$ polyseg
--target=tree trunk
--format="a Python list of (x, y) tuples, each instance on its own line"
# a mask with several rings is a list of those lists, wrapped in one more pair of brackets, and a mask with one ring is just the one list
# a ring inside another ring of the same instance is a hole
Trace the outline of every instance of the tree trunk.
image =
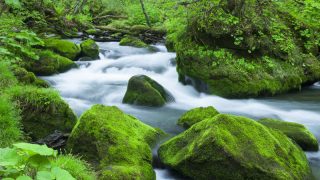
[(140, 0), (141, 7), (145, 17), (147, 25), (150, 27), (151, 27), (151, 25), (149, 17), (145, 9), (144, 3), (143, 0)]

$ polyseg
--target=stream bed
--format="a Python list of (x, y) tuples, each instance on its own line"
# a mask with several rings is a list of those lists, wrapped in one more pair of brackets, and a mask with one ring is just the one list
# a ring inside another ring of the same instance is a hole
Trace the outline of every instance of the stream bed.
[[(70, 71), (56, 75), (42, 78), (49, 82), (53, 87), (59, 91), (61, 95), (75, 112), (79, 116), (94, 104), (112, 105), (117, 106), (127, 113), (135, 116), (147, 124), (160, 128), (170, 135), (176, 135), (184, 130), (176, 125), (177, 119), (186, 111), (192, 108), (203, 106), (214, 106), (219, 112), (246, 116), (254, 119), (258, 119), (266, 117), (282, 119), (282, 120), (295, 122), (303, 124), (315, 134), (318, 140), (320, 140), (320, 83), (317, 83), (310, 87), (304, 89), (300, 92), (287, 94), (270, 98), (250, 99), (242, 99), (232, 100), (197, 92), (192, 86), (186, 86), (178, 82), (178, 75), (176, 71), (175, 59), (176, 53), (168, 53), (164, 45), (153, 45), (158, 51), (155, 52), (144, 49), (131, 47), (121, 46), (116, 42), (106, 42), (102, 43), (98, 43), (101, 51), (99, 60), (93, 61), (78, 61), (79, 68), (70, 70)], [(167, 89), (174, 97), (176, 101), (159, 108), (140, 107), (122, 104), (122, 99), (126, 91), (128, 80), (133, 76), (139, 74), (143, 74), (148, 76), (155, 80)], [(320, 152), (312, 153), (306, 152), (312, 167), (313, 172), (317, 179), (320, 179)], [(167, 169), (155, 166), (157, 180), (170, 179), (184, 179)], [(79, 43), (79, 39), (73, 39), (74, 42)]]

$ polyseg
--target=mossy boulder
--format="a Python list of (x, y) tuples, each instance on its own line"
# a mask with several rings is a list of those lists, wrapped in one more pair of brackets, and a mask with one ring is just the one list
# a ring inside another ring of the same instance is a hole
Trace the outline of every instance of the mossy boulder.
[(94, 40), (90, 39), (84, 41), (80, 44), (82, 56), (89, 57), (93, 59), (98, 59), (99, 57), (99, 47)]
[(163, 163), (188, 177), (195, 179), (291, 179), (311, 179), (312, 177), (308, 161), (303, 151), (281, 132), (272, 130), (248, 118), (223, 114), (219, 114), (212, 118), (209, 118), (196, 124), (181, 134), (173, 138), (161, 145), (158, 151), (159, 156)]
[(211, 106), (207, 107), (201, 107), (192, 109), (183, 114), (179, 119), (177, 124), (185, 128), (189, 128), (193, 125), (205, 119), (210, 118), (215, 116), (220, 113), (213, 107)]
[(149, 46), (141, 40), (138, 38), (131, 36), (126, 36), (122, 38), (120, 42), (120, 45), (123, 46), (131, 46), (139, 48), (148, 48)]
[(131, 77), (129, 81), (126, 93), (123, 99), (123, 103), (138, 105), (145, 106), (161, 106), (166, 105), (164, 104), (172, 99), (170, 96), (162, 86), (158, 83), (152, 79), (147, 76), (143, 75), (137, 75), (132, 77)]
[(317, 151), (319, 150), (319, 146), (318, 142), (316, 138), (304, 125), (296, 123), (291, 122), (287, 122), (273, 119), (262, 119), (258, 121), (258, 122), (270, 128), (281, 131), (283, 133), (298, 144), (303, 150), (308, 151)]
[(24, 68), (18, 67), (14, 67), (12, 70), (15, 76), (19, 82), (25, 85), (33, 85), (39, 87), (45, 87), (43, 88), (49, 87), (49, 86), (47, 82), (41, 79), (36, 77), (34, 73), (28, 71)]
[(29, 71), (33, 72), (37, 75), (51, 75), (64, 72), (72, 68), (77, 66), (75, 62), (65, 57), (59, 55), (51, 51), (47, 50), (39, 52), (39, 55), (40, 59), (36, 61), (29, 61), (27, 68)]
[(69, 107), (67, 103), (62, 100), (60, 96), (57, 92), (50, 89), (40, 88), (32, 86), (16, 86), (18, 87), (13, 87), (7, 90), (7, 92), (11, 98), (17, 105), (21, 112), (21, 116), (22, 118), (21, 123), (26, 134), (32, 138), (32, 140), (37, 140), (43, 138), (57, 130), (67, 133), (71, 132), (72, 128), (77, 123), (77, 118), (74, 113)]
[(81, 51), (80, 47), (76, 44), (72, 42), (67, 40), (63, 40), (59, 39), (58, 39), (51, 38), (43, 40), (45, 41), (45, 47), (50, 50), (51, 50), (60, 55), (69, 59), (74, 60), (79, 56)]
[[(265, 96), (270, 96), (294, 90), (300, 90), (302, 86), (312, 84), (320, 79), (320, 62), (316, 57), (314, 50), (320, 39), (318, 35), (320, 31), (319, 25), (315, 25), (320, 19), (314, 19), (300, 9), (312, 9), (310, 4), (289, 0), (290, 1), (265, 1), (264, 3), (254, 0), (241, 1), (227, 0), (221, 0), (217, 1), (209, 0), (191, 4), (186, 9), (188, 16), (185, 25), (186, 27), (179, 25), (169, 31), (167, 44), (170, 49), (175, 49), (177, 53), (177, 69), (183, 83), (189, 83), (184, 81), (190, 77), (206, 84), (205, 92), (225, 97), (235, 98)], [(305, 31), (311, 32), (306, 36)], [(314, 8), (313, 13), (317, 13)]]
[(72, 132), (68, 142), (68, 148), (73, 151), (74, 154), (80, 154), (85, 159), (95, 165), (100, 172), (100, 179), (116, 180), (121, 179), (151, 179), (149, 180), (155, 179), (155, 174), (152, 167), (152, 153), (150, 147), (159, 135), (159, 131), (141, 122), (132, 116), (126, 114), (116, 107), (111, 107), (100, 105), (94, 105), (92, 108), (84, 113), (75, 127)]

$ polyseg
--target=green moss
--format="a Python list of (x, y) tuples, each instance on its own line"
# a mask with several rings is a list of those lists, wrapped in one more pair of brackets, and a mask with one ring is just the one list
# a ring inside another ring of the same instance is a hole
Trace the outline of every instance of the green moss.
[(1, 62), (0, 60), (0, 92), (6, 88), (16, 85), (18, 82), (14, 75), (10, 70), (10, 64), (6, 62)]
[(165, 89), (159, 84), (158, 83), (147, 76), (143, 75), (138, 75), (131, 77), (129, 81), (127, 90), (125, 95), (123, 99), (123, 103), (139, 105), (146, 106), (162, 106), (169, 100)]
[(89, 164), (77, 157), (70, 155), (59, 155), (52, 163), (53, 166), (56, 166), (68, 171), (73, 177), (79, 180), (96, 180), (97, 178), (96, 174), (90, 166)]
[(97, 166), (101, 173), (100, 179), (150, 179), (155, 179), (155, 174), (152, 168), (152, 155), (150, 146), (160, 133), (151, 127), (142, 123), (137, 119), (124, 113), (116, 107), (109, 107), (101, 105), (96, 105), (82, 115), (78, 123), (72, 132), (68, 142), (68, 148), (72, 150), (74, 154), (80, 154), (88, 161)]
[[(177, 68), (181, 77), (188, 76), (200, 81), (204, 82), (207, 86), (206, 92), (226, 97), (238, 98), (245, 97), (268, 96), (286, 92), (293, 90), (300, 90), (301, 86), (312, 83), (320, 80), (320, 62), (315, 57), (317, 53), (313, 52), (318, 41), (316, 37), (320, 29), (305, 22), (295, 14), (305, 7), (299, 3), (291, 1), (280, 1), (282, 2), (269, 1), (262, 4), (253, 0), (242, 2), (238, 2), (223, 0), (218, 1), (202, 1), (188, 7), (186, 28), (180, 28), (170, 32), (167, 44), (170, 50), (174, 48), (177, 52), (178, 63)], [(307, 48), (305, 43), (312, 48)], [(206, 8), (213, 6), (210, 10)]]
[(120, 42), (120, 45), (123, 46), (131, 46), (139, 48), (145, 48), (149, 47), (148, 45), (138, 38), (130, 36), (125, 36), (127, 37), (122, 38)]
[(318, 142), (316, 138), (304, 125), (296, 123), (290, 122), (286, 122), (278, 120), (272, 119), (262, 119), (258, 121), (258, 122), (270, 128), (281, 131), (283, 133), (298, 144), (303, 150), (308, 151), (317, 151), (319, 150), (319, 146)]
[(213, 107), (211, 106), (207, 107), (201, 107), (192, 109), (188, 111), (180, 117), (177, 124), (185, 128), (188, 128), (197, 123), (205, 119), (210, 118), (215, 116), (220, 113)]
[(49, 39), (45, 39), (45, 47), (50, 50), (51, 50), (60, 55), (72, 60), (76, 60), (81, 51), (80, 47), (74, 43), (70, 41), (66, 40), (63, 40), (51, 38)]
[(28, 85), (32, 85), (40, 87), (49, 87), (49, 85), (43, 80), (36, 77), (34, 73), (30, 72), (29, 72), (24, 68), (18, 67), (14, 67), (13, 70), (13, 72), (15, 76), (21, 84)]
[(99, 47), (94, 40), (90, 39), (89, 39), (85, 41), (80, 44), (82, 55), (85, 56), (95, 59), (98, 59), (99, 57)]
[(78, 66), (73, 61), (67, 58), (63, 57), (48, 50), (43, 51), (39, 52), (40, 59), (37, 61), (29, 61), (27, 67), (28, 70), (33, 72), (38, 75), (50, 75), (61, 72), (64, 72), (72, 68)]
[(50, 89), (39, 88), (31, 86), (18, 86), (10, 88), (6, 92), (11, 98), (18, 106), (21, 111), (23, 130), (34, 140), (44, 137), (52, 133), (56, 130), (59, 130), (63, 132), (71, 132), (72, 128), (76, 124), (77, 118), (67, 104), (62, 100), (60, 96), (57, 92)]
[(22, 132), (20, 126), (20, 121), (21, 119), (17, 110), (14, 105), (6, 95), (1, 95), (0, 93), (0, 130), (1, 128), (0, 135), (0, 147), (3, 148), (9, 146), (11, 146), (13, 143), (18, 141), (22, 139)]
[(250, 119), (242, 117), (229, 115), (220, 114), (202, 121), (196, 124), (181, 134), (173, 138), (161, 145), (158, 152), (160, 158), (165, 164), (174, 169), (191, 178), (198, 179), (311, 179), (311, 172), (308, 161), (304, 152), (282, 133), (277, 131), (272, 130)]

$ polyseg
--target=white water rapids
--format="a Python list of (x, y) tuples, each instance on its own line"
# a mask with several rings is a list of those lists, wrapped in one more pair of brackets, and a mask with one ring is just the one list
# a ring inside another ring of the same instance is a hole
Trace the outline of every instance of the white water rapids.
[[(287, 121), (297, 122), (303, 124), (307, 127), (320, 139), (320, 84), (316, 84), (303, 93), (281, 96), (275, 98), (231, 100), (215, 96), (197, 92), (192, 86), (185, 86), (178, 82), (178, 76), (175, 65), (175, 53), (168, 53), (163, 45), (156, 45), (158, 52), (151, 52), (146, 49), (141, 49), (130, 47), (124, 47), (115, 42), (107, 42), (99, 44), (101, 51), (99, 60), (88, 62), (78, 62), (80, 67), (61, 74), (43, 78), (59, 91), (64, 99), (68, 102), (73, 110), (79, 115), (86, 110), (93, 104), (98, 104), (113, 105), (117, 106), (126, 112), (137, 117), (149, 125), (157, 127), (173, 135), (180, 133), (182, 129), (176, 125), (176, 121), (182, 113), (194, 107), (207, 106), (213, 106), (221, 112), (243, 115), (256, 119), (266, 117), (273, 117)], [(161, 108), (147, 108), (121, 104), (126, 90), (128, 81), (133, 75), (143, 74), (148, 76), (155, 80), (167, 89), (175, 97), (175, 102), (169, 104)], [(317, 179), (320, 179), (320, 172), (316, 171), (320, 166), (320, 153), (306, 153), (309, 159)], [(177, 179), (167, 169), (156, 169), (157, 179)]]

